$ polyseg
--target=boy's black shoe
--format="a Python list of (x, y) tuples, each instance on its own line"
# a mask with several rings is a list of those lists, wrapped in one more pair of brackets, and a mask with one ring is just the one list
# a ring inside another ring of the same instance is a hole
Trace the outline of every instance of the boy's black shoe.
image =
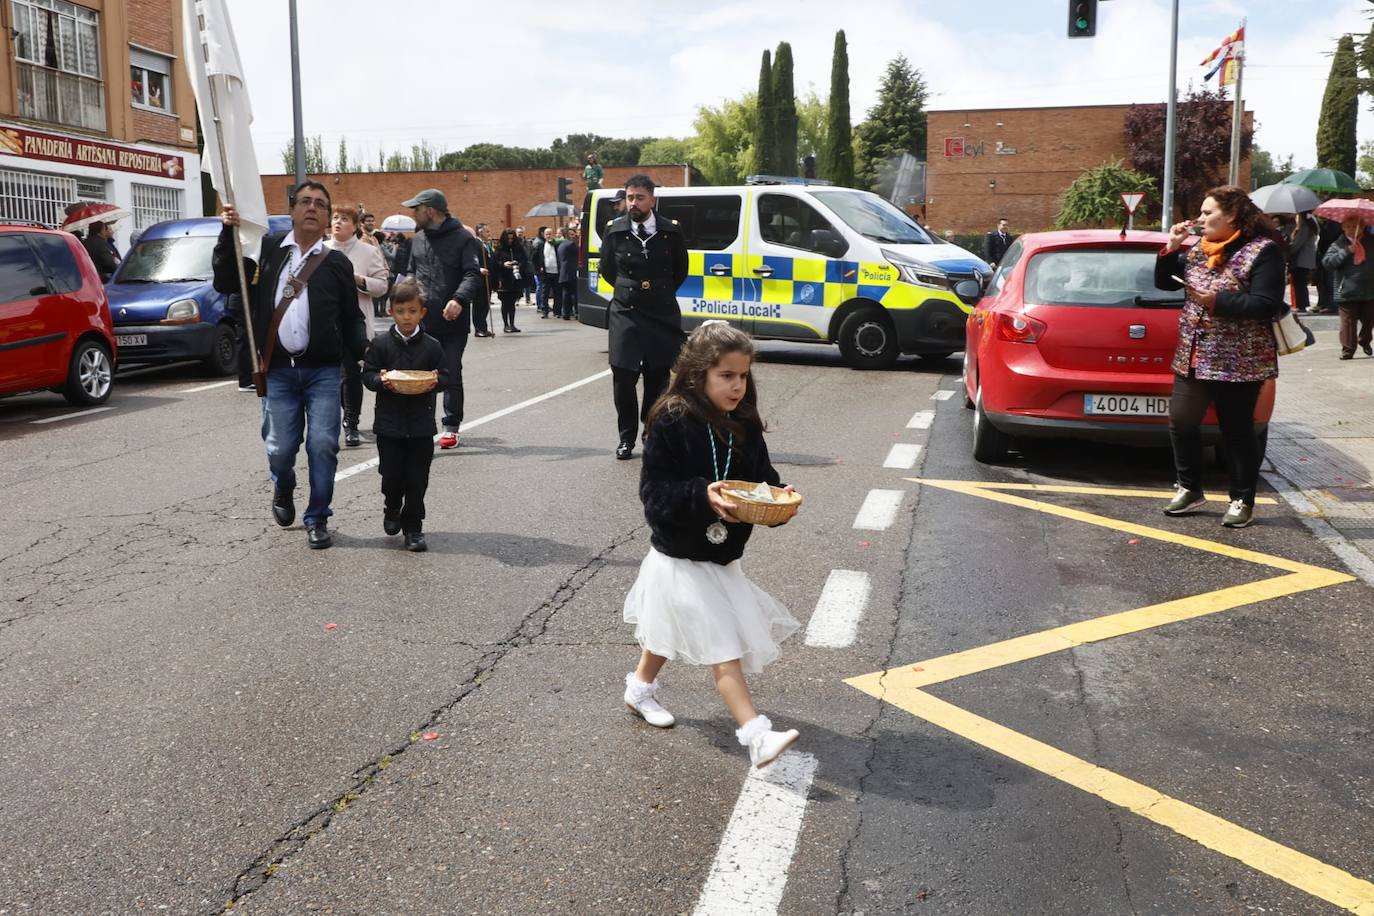
[(423, 552), (427, 551), (427, 544), (423, 532), (407, 532), (405, 535), (405, 550), (412, 552)]
[(345, 445), (348, 447), (357, 447), (361, 445), (361, 439), (359, 430), (357, 426), (350, 426), (345, 428)]
[(326, 523), (322, 522), (306, 527), (308, 544), (311, 549), (325, 549), (332, 546), (332, 534), (328, 531)]
[(291, 491), (275, 488), (272, 503), (272, 514), (277, 524), (282, 527), (288, 527), (294, 522), (296, 512)]
[(627, 460), (631, 458), (633, 454), (633, 445), (629, 443), (620, 443), (615, 450), (615, 455), (618, 460)]
[(400, 521), (398, 516), (389, 514), (384, 514), (383, 523), (383, 529), (386, 535), (392, 536), (400, 533), (401, 527)]

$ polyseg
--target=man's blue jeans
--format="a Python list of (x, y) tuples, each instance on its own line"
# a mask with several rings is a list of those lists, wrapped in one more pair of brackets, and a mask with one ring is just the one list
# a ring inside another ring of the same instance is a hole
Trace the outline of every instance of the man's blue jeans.
[(306, 448), (310, 488), (309, 502), (301, 520), (307, 526), (323, 523), (330, 517), (336, 470), (341, 420), (340, 386), (341, 367), (335, 365), (315, 368), (293, 367), (272, 368), (267, 375), (267, 393), (262, 410), (262, 429), (271, 477), (276, 488), (290, 492), (296, 487), (295, 459), (303, 440)]

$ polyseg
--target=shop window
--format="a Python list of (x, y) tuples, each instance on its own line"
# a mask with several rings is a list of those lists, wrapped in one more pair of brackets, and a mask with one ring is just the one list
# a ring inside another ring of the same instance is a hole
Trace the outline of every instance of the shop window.
[(183, 217), (182, 193), (180, 189), (134, 183), (132, 187), (134, 230), (140, 232), (157, 223), (168, 220), (179, 219)]
[(106, 130), (106, 121), (100, 55), (99, 17), (96, 12), (64, 0), (10, 0), (13, 24), (12, 28), (17, 68), (17, 105), (19, 116), (87, 129)]
[(131, 49), (131, 96), (134, 107), (166, 113), (173, 113), (171, 93), (172, 62), (170, 58), (138, 49)]

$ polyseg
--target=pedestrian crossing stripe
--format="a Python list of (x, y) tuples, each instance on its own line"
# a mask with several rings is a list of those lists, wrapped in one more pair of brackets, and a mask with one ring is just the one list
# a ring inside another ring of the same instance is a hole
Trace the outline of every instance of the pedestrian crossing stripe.
[(1112, 488), (1068, 487), (907, 478), (917, 484), (980, 498), (1280, 570), (1285, 574), (1073, 623), (942, 656), (846, 679), (848, 685), (1020, 764), (1103, 799), (1307, 893), (1358, 914), (1374, 916), (1374, 884), (1180, 800), (941, 699), (927, 691), (930, 686), (1082, 646), (1265, 601), (1355, 581), (1349, 574), (1251, 550), (1016, 495), (1024, 491), (1090, 493), (1113, 496), (1161, 496)]

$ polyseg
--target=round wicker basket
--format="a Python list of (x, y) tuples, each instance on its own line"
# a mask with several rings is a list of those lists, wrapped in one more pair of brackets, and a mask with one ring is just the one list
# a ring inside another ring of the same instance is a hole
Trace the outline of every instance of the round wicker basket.
[(769, 486), (775, 502), (768, 502), (745, 495), (759, 485), (752, 482), (737, 480), (725, 480), (724, 494), (736, 504), (733, 513), (740, 521), (758, 525), (773, 526), (789, 520), (797, 511), (802, 501), (800, 494), (786, 492), (783, 488)]
[(427, 393), (437, 380), (437, 370), (386, 370), (381, 373), (382, 380), (391, 382), (396, 393), (413, 395)]

